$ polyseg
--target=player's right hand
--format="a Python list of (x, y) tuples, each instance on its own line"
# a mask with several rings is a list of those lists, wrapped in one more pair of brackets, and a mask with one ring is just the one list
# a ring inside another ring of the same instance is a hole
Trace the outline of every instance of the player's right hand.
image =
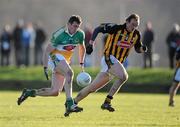
[(46, 77), (47, 80), (49, 80), (48, 73), (48, 68), (46, 67), (44, 67), (44, 73)]
[(80, 63), (81, 71), (82, 72), (84, 72), (84, 63)]

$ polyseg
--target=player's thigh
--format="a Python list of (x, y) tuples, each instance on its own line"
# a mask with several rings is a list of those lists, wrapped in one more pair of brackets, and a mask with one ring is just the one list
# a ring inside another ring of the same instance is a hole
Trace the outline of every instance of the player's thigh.
[(53, 72), (52, 75), (52, 89), (53, 89), (57, 90), (62, 91), (64, 84), (65, 80), (64, 76), (56, 72)]
[(73, 72), (71, 67), (70, 66), (67, 62), (66, 60), (61, 60), (56, 66), (54, 70), (54, 71), (59, 73), (63, 75), (65, 75), (70, 72), (72, 73)]
[(111, 67), (108, 71), (109, 73), (118, 78), (126, 78), (128, 75), (126, 70), (122, 64), (118, 62), (119, 63), (116, 63), (113, 65)]

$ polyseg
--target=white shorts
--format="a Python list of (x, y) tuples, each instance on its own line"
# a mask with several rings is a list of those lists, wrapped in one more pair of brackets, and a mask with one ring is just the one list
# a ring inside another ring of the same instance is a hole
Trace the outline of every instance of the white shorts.
[(178, 68), (177, 69), (175, 73), (174, 79), (176, 82), (180, 82), (180, 67)]
[[(101, 60), (101, 72), (107, 72), (108, 68), (108, 66), (105, 61), (105, 57), (103, 56)], [(111, 62), (115, 64), (115, 63), (119, 63), (119, 61), (112, 55), (110, 55), (110, 58)]]
[[(54, 70), (55, 66), (54, 62), (53, 61), (49, 55), (48, 66), (48, 68), (52, 70)], [(59, 61), (62, 60), (66, 60), (64, 56), (60, 54), (57, 54), (55, 55), (56, 57)]]

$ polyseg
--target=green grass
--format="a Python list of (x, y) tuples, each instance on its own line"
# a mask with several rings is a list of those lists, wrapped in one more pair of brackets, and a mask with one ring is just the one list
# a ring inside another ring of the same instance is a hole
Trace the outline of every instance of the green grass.
[[(20, 94), (19, 92), (4, 91), (0, 93), (0, 127), (180, 127), (180, 95), (176, 96), (176, 107), (172, 108), (167, 106), (168, 102), (168, 95), (162, 94), (124, 94), (120, 93), (115, 96), (112, 104), (116, 108), (115, 112), (111, 113), (107, 111), (102, 111), (100, 108), (101, 103), (104, 101), (106, 94), (102, 93), (97, 93), (89, 95), (86, 99), (78, 104), (83, 107), (84, 111), (80, 113), (75, 113), (70, 115), (70, 117), (66, 118), (63, 116), (64, 112), (64, 101), (65, 96), (63, 92), (59, 97), (42, 97), (30, 98), (26, 101), (20, 106), (16, 106), (16, 101)], [(74, 96), (77, 94), (75, 92)]]
[[(129, 68), (128, 70), (129, 78), (127, 83), (140, 84), (148, 84), (146, 83), (155, 84), (163, 84), (168, 85), (166, 84), (171, 84), (173, 76), (174, 70), (172, 70), (165, 68), (155, 68), (151, 69), (133, 68)], [(2, 67), (4, 68), (0, 68), (0, 80), (17, 80), (36, 81), (45, 81), (46, 79), (44, 75), (43, 68), (41, 67), (32, 67), (24, 68), (6, 67)], [(96, 67), (97, 68), (86, 68), (85, 70), (91, 74), (92, 78), (94, 78), (99, 71), (101, 69)], [(80, 71), (80, 70), (79, 66), (73, 66), (73, 69), (75, 73), (75, 78)]]

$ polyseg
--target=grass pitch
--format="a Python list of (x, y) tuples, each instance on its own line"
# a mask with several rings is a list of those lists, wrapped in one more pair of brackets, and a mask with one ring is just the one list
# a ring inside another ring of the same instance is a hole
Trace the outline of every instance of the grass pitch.
[[(105, 93), (97, 93), (89, 95), (86, 99), (78, 104), (83, 107), (84, 111), (80, 113), (75, 113), (71, 114), (68, 118), (64, 117), (64, 110), (65, 94), (63, 93), (56, 97), (42, 97), (30, 98), (26, 101), (19, 107), (16, 103), (17, 99), (22, 92), (0, 91), (0, 127), (180, 127), (180, 97), (178, 94), (176, 97), (176, 108), (168, 107), (168, 100), (169, 96), (164, 94), (136, 94), (118, 93), (114, 98), (112, 104), (116, 109), (116, 111), (112, 113), (110, 112), (101, 110), (100, 107), (101, 103), (103, 102), (106, 95)], [(77, 94), (75, 92), (74, 96)]]

